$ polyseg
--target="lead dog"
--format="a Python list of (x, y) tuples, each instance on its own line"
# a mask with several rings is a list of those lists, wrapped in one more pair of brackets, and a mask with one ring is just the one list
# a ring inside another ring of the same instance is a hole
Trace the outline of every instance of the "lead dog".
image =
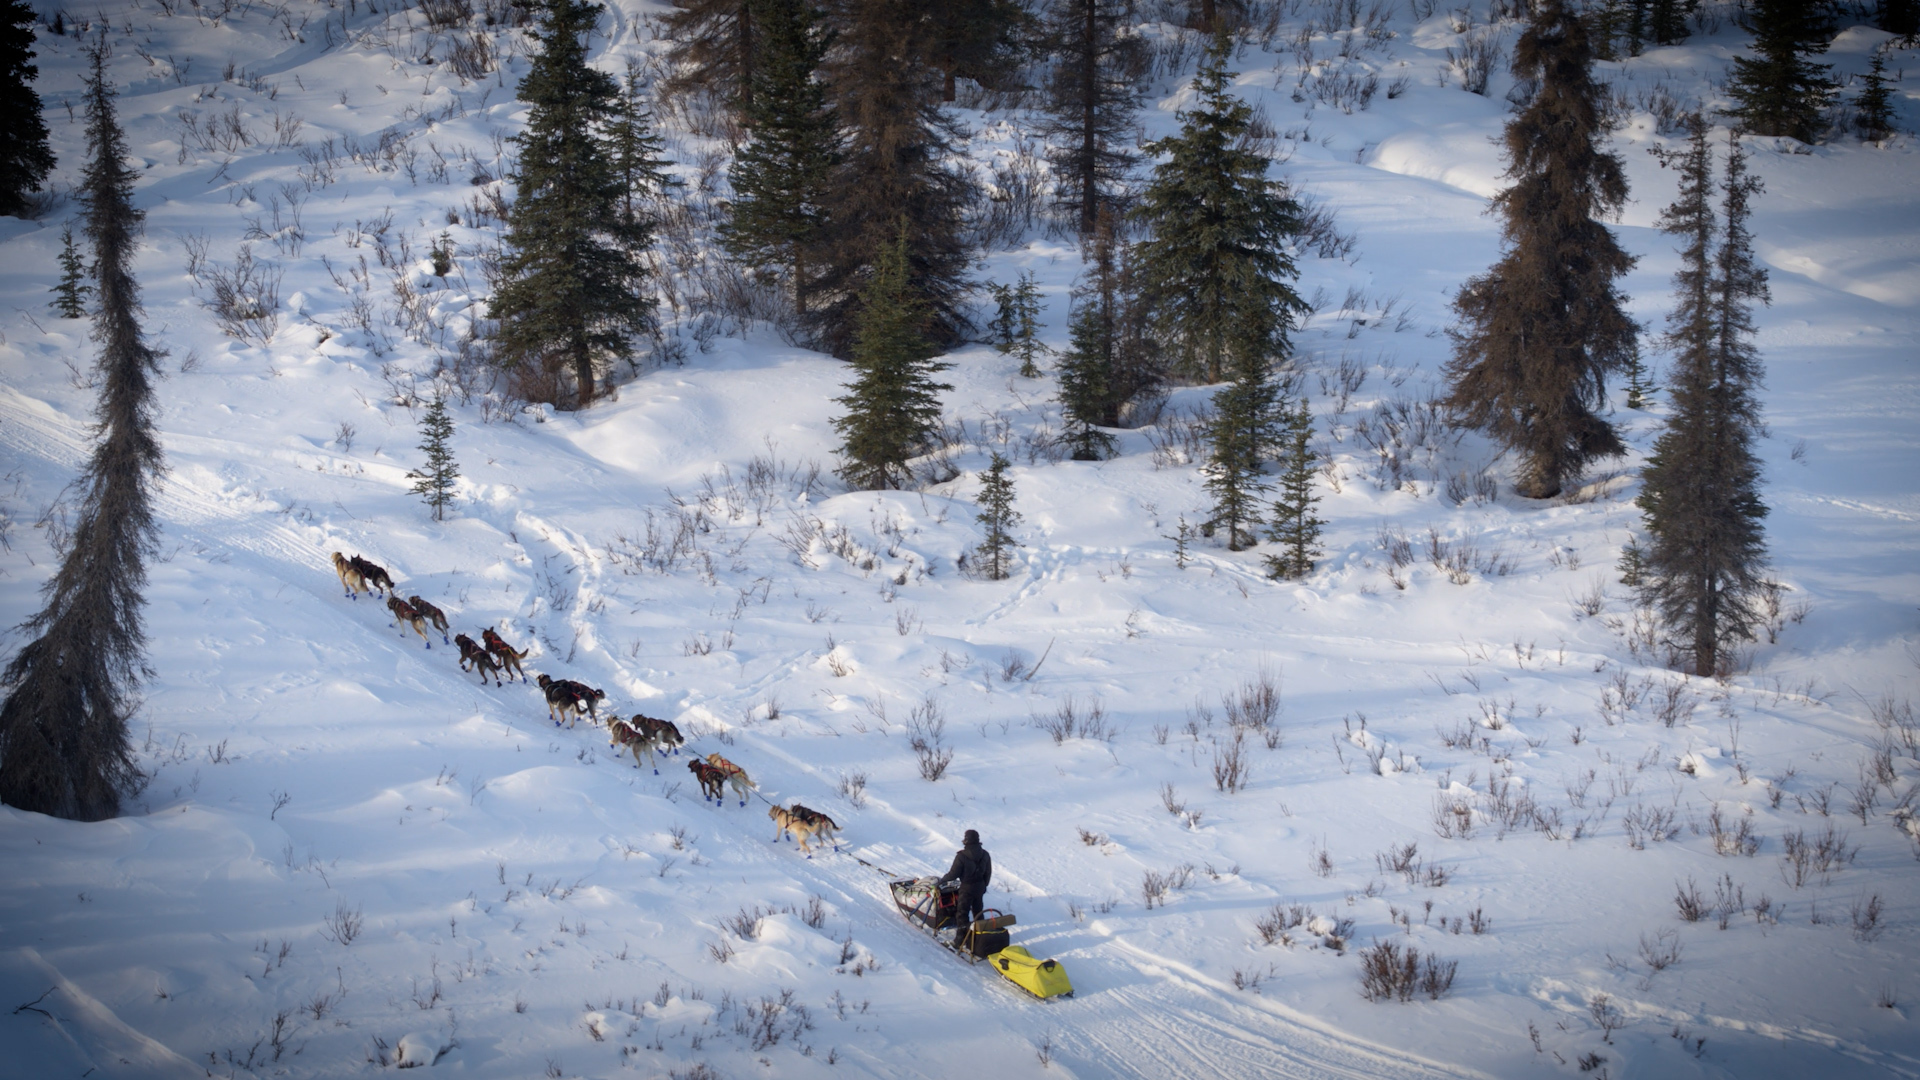
[(518, 673), (522, 682), (527, 680), (520, 661), (525, 657), (530, 649), (516, 651), (490, 626), (483, 631), (482, 639), (488, 652), (493, 654), (501, 669), (514, 673)]
[(655, 775), (659, 772), (655, 758), (655, 752), (660, 749), (657, 733), (615, 717), (609, 723), (610, 746), (628, 748), (633, 755), (637, 768), (641, 766), (641, 754), (646, 754), (646, 765), (652, 768)]
[(724, 806), (724, 788), (727, 778), (724, 772), (699, 759), (694, 759), (687, 763), (689, 769), (695, 776), (703, 792), (703, 798)]
[(356, 601), (360, 591), (374, 592), (355, 563), (337, 551), (332, 553), (331, 560), (347, 596)]
[(493, 676), (496, 686), (500, 685), (498, 665), (491, 655), (482, 647), (466, 634), (455, 636), (454, 643), (461, 653), (460, 666), (462, 670), (479, 670), (483, 685), (489, 674)]
[(806, 857), (811, 858), (810, 840), (815, 838), (824, 839), (831, 843), (834, 851), (838, 851), (836, 834), (840, 828), (829, 816), (795, 803), (790, 809), (772, 805), (769, 810), (769, 816), (779, 828), (773, 841), (777, 843), (787, 833), (792, 833)]
[(449, 644), (447, 636), (449, 623), (444, 613), (434, 605), (418, 596), (410, 596), (406, 601), (415, 611), (428, 620), (429, 624), (443, 636), (443, 644)]
[(716, 752), (708, 755), (705, 761), (712, 767), (719, 770), (739, 798), (741, 807), (746, 806), (746, 797), (748, 790), (757, 786), (750, 778), (744, 769)]
[[(411, 625), (412, 629), (422, 637), (427, 649), (431, 648), (430, 640), (427, 636), (425, 627), (426, 623), (425, 617), (415, 610), (406, 602), (395, 596), (388, 596), (387, 607), (394, 617), (396, 626), (405, 623)], [(404, 637), (404, 628), (401, 633)]]

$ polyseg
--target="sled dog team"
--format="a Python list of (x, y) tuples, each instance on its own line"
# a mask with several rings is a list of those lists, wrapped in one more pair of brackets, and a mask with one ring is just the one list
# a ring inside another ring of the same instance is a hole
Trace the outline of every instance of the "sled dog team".
[[(463, 632), (448, 641), (449, 621), (442, 610), (417, 595), (401, 600), (386, 569), (357, 554), (349, 557), (335, 551), (330, 558), (348, 598), (357, 600), (360, 591), (385, 598), (396, 627), (412, 627), (430, 651), (429, 626), (459, 650), (461, 670), (478, 672), (483, 686), (490, 675), (499, 687), (501, 671), (528, 681), (521, 663), (529, 650), (516, 650), (491, 627), (484, 629), (479, 644)], [(607, 724), (612, 747), (629, 749), (638, 768), (644, 763), (659, 775), (655, 754), (677, 754), (685, 739), (673, 722), (637, 714), (629, 721), (614, 716)], [(593, 724), (598, 724), (597, 705), (607, 697), (603, 691), (573, 680), (553, 678), (543, 673), (536, 680), (548, 705), (550, 719), (571, 729), (582, 714)], [(743, 768), (717, 753), (687, 762), (701, 788), (704, 800), (724, 806), (728, 786), (744, 808), (748, 791), (757, 787)], [(768, 814), (778, 827), (774, 843), (791, 834), (808, 858), (812, 857), (811, 842), (826, 840), (837, 851), (838, 824), (826, 815), (795, 803), (791, 808), (772, 805)]]

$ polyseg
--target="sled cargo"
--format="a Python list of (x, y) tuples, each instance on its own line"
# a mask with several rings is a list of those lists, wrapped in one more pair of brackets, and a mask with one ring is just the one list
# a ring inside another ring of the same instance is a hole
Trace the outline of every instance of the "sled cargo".
[(1024, 947), (1011, 945), (1008, 928), (1017, 924), (1016, 916), (987, 908), (981, 918), (966, 926), (959, 925), (959, 889), (941, 887), (935, 877), (890, 880), (890, 889), (895, 905), (908, 921), (971, 964), (986, 962), (993, 970), (1015, 986), (1040, 999), (1071, 996), (1074, 990), (1062, 964), (1055, 960), (1034, 958)]

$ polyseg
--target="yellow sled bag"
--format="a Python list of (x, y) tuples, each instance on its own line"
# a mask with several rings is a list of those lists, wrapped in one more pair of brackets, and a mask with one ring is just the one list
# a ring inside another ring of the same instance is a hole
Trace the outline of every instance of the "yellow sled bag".
[(1044, 999), (1073, 993), (1073, 989), (1063, 965), (1052, 959), (1038, 960), (1021, 946), (1011, 946), (989, 957), (988, 961), (1002, 976), (1035, 996)]

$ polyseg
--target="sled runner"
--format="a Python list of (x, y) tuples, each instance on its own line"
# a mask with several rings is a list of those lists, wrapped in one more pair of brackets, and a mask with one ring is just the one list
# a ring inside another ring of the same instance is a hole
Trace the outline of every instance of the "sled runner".
[(1011, 946), (1008, 928), (1016, 924), (1016, 917), (990, 908), (969, 925), (958, 925), (959, 891), (956, 887), (942, 888), (935, 877), (891, 880), (891, 895), (903, 917), (972, 965), (983, 961), (1006, 980), (1035, 997), (1045, 999), (1070, 995), (1074, 992), (1063, 966), (1053, 959), (1038, 960), (1020, 946)]

